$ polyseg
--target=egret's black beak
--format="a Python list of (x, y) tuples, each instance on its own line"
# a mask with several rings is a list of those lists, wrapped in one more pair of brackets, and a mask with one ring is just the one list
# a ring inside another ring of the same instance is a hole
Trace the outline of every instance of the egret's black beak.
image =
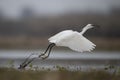
[(100, 28), (100, 26), (95, 24), (93, 24), (91, 25), (97, 28)]

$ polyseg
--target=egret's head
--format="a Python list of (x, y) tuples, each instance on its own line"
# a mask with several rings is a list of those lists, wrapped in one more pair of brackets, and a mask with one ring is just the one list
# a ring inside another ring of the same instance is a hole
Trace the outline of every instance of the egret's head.
[(95, 27), (99, 27), (99, 25), (93, 24), (87, 24), (88, 27), (91, 28)]

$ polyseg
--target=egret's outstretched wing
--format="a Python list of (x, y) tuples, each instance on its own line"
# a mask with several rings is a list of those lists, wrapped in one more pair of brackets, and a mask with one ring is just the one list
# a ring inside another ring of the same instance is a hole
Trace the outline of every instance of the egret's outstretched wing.
[(66, 36), (71, 34), (72, 33), (74, 32), (71, 30), (64, 30), (66, 31), (62, 31), (53, 36), (48, 39), (50, 41), (48, 42), (55, 43), (56, 45), (56, 41), (60, 40), (64, 38), (66, 38)]
[(49, 41), (49, 42), (57, 44), (55, 45), (58, 46), (63, 46), (68, 47), (73, 50), (76, 51), (81, 52), (86, 51), (90, 51), (94, 49), (96, 45), (94, 44), (83, 36), (81, 33), (75, 31), (69, 30), (65, 30), (67, 31), (63, 31), (48, 39)]
[(80, 34), (75, 34), (77, 35), (72, 35), (74, 36), (70, 38), (72, 39), (69, 39), (65, 42), (64, 42), (63, 46), (69, 47), (70, 49), (80, 52), (86, 51), (90, 51), (94, 49), (96, 45), (90, 41), (82, 35)]
[(94, 44), (83, 36), (82, 35), (78, 35), (80, 36), (77, 36), (69, 40), (66, 45), (73, 50), (80, 52), (86, 51), (90, 51), (94, 49), (96, 45)]

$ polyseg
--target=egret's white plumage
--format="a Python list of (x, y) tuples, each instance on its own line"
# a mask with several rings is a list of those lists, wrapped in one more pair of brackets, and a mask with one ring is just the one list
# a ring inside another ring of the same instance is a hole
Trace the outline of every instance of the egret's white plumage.
[(57, 47), (58, 46), (63, 46), (68, 47), (73, 50), (76, 51), (81, 52), (86, 51), (90, 51), (94, 49), (96, 45), (83, 36), (83, 35), (88, 29), (93, 28), (92, 24), (89, 24), (83, 28), (81, 32), (79, 32), (71, 30), (65, 30), (61, 32), (60, 32), (57, 34), (53, 36), (48, 39), (50, 43), (55, 43)]

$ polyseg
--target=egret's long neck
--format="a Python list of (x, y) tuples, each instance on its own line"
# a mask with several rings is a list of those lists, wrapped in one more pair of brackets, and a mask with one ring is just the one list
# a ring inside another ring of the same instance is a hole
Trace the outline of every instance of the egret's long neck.
[(80, 33), (83, 35), (88, 29), (93, 28), (90, 26), (85, 26)]

